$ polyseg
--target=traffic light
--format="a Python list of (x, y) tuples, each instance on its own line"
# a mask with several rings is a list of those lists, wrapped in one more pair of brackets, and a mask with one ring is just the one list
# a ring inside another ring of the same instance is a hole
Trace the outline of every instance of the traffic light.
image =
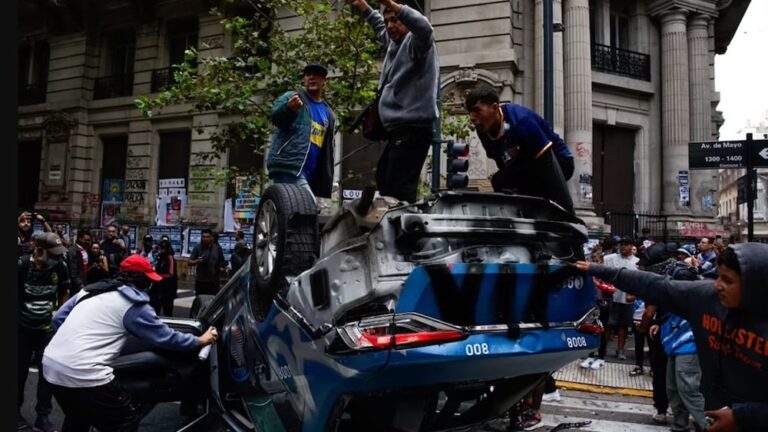
[(466, 158), (469, 154), (469, 143), (460, 143), (453, 141), (449, 141), (447, 147), (447, 176), (446, 185), (448, 189), (463, 188), (467, 186), (469, 181), (467, 173), (465, 174), (469, 167), (469, 162)]

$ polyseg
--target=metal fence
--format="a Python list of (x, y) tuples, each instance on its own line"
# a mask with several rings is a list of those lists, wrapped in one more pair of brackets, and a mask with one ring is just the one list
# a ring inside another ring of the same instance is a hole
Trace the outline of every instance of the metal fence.
[[(666, 242), (671, 240), (667, 228), (667, 216), (661, 214), (651, 213), (635, 213), (613, 212), (606, 212), (604, 216), (605, 223), (611, 225), (611, 234), (614, 235), (632, 237), (634, 240), (644, 236), (649, 236), (656, 242)], [(643, 230), (647, 230), (645, 234)]]

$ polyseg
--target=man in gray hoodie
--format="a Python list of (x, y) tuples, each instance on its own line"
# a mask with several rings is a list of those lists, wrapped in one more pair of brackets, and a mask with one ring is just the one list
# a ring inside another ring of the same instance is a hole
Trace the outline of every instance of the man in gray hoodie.
[(747, 243), (728, 246), (717, 259), (718, 278), (714, 280), (684, 281), (670, 280), (659, 274), (614, 268), (580, 261), (576, 264), (578, 268), (613, 284), (618, 288), (682, 317), (689, 322), (695, 341), (702, 373), (701, 391), (704, 395), (706, 412), (715, 422), (705, 430), (709, 432), (768, 431), (768, 307), (768, 290), (765, 285), (768, 280), (768, 244)]
[(389, 0), (381, 0), (384, 10), (383, 15), (371, 8), (365, 0), (346, 0), (363, 15), (375, 32), (377, 41), (387, 48), (378, 85), (380, 118), (388, 136), (388, 142), (379, 160), (376, 173), (377, 186), (381, 195), (394, 197), (402, 201), (414, 202), (422, 168), (434, 136), (435, 121), (439, 118), (437, 102), (439, 79), (439, 63), (433, 35), (433, 29), (426, 17), (412, 8)]

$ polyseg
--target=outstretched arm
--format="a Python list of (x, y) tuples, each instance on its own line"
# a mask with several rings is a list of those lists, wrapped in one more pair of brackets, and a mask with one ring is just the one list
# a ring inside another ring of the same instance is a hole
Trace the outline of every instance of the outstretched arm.
[(391, 0), (386, 1), (381, 1), (385, 4), (390, 3), (389, 8), (394, 11), (397, 17), (411, 33), (413, 38), (412, 43), (415, 52), (410, 53), (415, 56), (420, 57), (429, 52), (433, 45), (433, 28), (426, 17), (411, 7), (400, 5)]
[(696, 313), (701, 303), (693, 299), (710, 294), (706, 290), (702, 290), (702, 281), (674, 281), (660, 275), (651, 272), (609, 267), (604, 265), (579, 261), (576, 265), (580, 269), (611, 283), (621, 290), (639, 297), (650, 304), (655, 305), (682, 317), (690, 321), (696, 318)]

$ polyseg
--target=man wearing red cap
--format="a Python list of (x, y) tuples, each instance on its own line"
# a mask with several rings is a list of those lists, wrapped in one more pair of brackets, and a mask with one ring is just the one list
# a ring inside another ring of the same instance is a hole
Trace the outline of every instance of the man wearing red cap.
[(99, 430), (136, 430), (145, 412), (137, 405), (131, 403), (131, 398), (116, 380), (111, 365), (118, 357), (130, 334), (160, 348), (180, 351), (197, 349), (215, 342), (218, 336), (214, 327), (199, 337), (176, 331), (159, 320), (149, 301), (146, 291), (152, 283), (163, 279), (152, 268), (147, 259), (138, 255), (132, 255), (122, 261), (119, 272), (112, 278), (100, 281), (85, 287), (60, 308), (52, 320), (56, 333), (43, 354), (43, 376), (53, 389), (53, 393), (66, 416), (63, 431), (88, 431), (92, 425)]

